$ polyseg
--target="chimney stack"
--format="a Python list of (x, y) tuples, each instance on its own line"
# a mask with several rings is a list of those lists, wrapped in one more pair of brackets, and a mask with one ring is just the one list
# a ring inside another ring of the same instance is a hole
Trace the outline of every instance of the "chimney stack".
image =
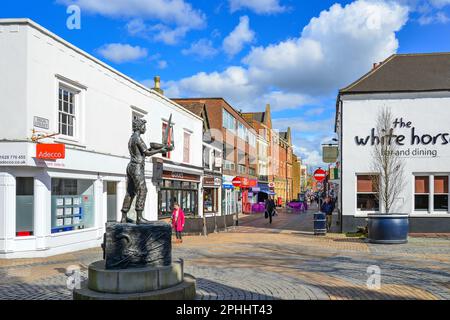
[(154, 79), (154, 88), (151, 88), (154, 90), (163, 95), (164, 95), (164, 91), (160, 88), (160, 76), (155, 76)]
[(379, 63), (373, 63), (373, 69), (377, 69), (380, 65), (381, 67), (382, 62), (377, 62)]

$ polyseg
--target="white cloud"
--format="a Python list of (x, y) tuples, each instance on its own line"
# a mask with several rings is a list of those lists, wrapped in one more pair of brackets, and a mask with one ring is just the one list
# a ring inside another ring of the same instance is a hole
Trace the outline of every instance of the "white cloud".
[(231, 13), (245, 8), (250, 10), (258, 14), (271, 14), (283, 12), (287, 10), (287, 7), (280, 5), (279, 0), (229, 0), (230, 9)]
[(267, 85), (271, 85), (288, 90), (298, 92), (307, 92), (313, 94), (328, 94), (332, 91), (353, 81), (369, 70), (373, 62), (381, 61), (397, 51), (398, 45), (395, 32), (400, 30), (407, 21), (408, 13), (406, 8), (394, 3), (389, 2), (360, 0), (343, 7), (339, 4), (333, 5), (329, 10), (321, 12), (319, 17), (311, 19), (310, 23), (304, 28), (299, 38), (289, 39), (278, 44), (256, 48), (243, 60), (248, 66), (249, 76)]
[(191, 44), (191, 46), (187, 49), (183, 49), (182, 52), (183, 55), (192, 55), (198, 58), (199, 59), (205, 59), (214, 57), (218, 52), (218, 51), (213, 45), (212, 41), (207, 39), (201, 39)]
[(442, 8), (446, 6), (450, 5), (450, 0), (430, 0), (430, 2), (434, 7), (438, 8)]
[(158, 69), (166, 69), (168, 65), (167, 61), (163, 60), (159, 60), (161, 61), (158, 61), (157, 65)]
[(317, 116), (323, 114), (326, 110), (325, 108), (321, 107), (316, 107), (318, 108), (313, 108), (308, 110), (305, 112), (305, 116), (309, 117), (312, 116)]
[(334, 118), (330, 118), (322, 120), (307, 120), (303, 118), (295, 117), (289, 118), (280, 118), (272, 119), (273, 127), (281, 130), (291, 126), (291, 129), (299, 132), (306, 133), (318, 133), (321, 135), (329, 135), (329, 132), (332, 127), (334, 123)]
[[(317, 100), (335, 98), (336, 90), (349, 84), (371, 69), (373, 63), (382, 61), (398, 50), (396, 34), (407, 23), (409, 12), (408, 7), (391, 1), (375, 0), (358, 0), (344, 6), (335, 4), (310, 21), (299, 36), (266, 46), (255, 47), (242, 61), (243, 65), (228, 66), (225, 70), (208, 73), (202, 72), (180, 80), (167, 83), (167, 95), (175, 97), (204, 96), (222, 96), (238, 109), (249, 110), (261, 109), (269, 99), (277, 102), (277, 110), (299, 107)], [(311, 121), (289, 118), (275, 121), (284, 130), (289, 124), (297, 137), (295, 143), (297, 147), (305, 148), (303, 156), (312, 164), (320, 162), (320, 144), (322, 139), (330, 136), (334, 127), (334, 119)]]
[(447, 14), (443, 11), (445, 7), (450, 6), (450, 0), (394, 0), (398, 3), (408, 6), (410, 10), (413, 14), (413, 20), (417, 21), (420, 25), (439, 24), (445, 24), (450, 22), (450, 19)]
[(315, 167), (319, 167), (320, 166), (324, 167), (324, 165), (322, 161), (322, 157), (319, 151), (306, 148), (302, 147), (294, 147), (294, 153), (298, 155), (302, 160), (302, 164), (305, 164), (309, 166)]
[(233, 56), (240, 52), (243, 48), (245, 44), (251, 43), (255, 38), (255, 32), (249, 28), (249, 20), (248, 16), (241, 16), (239, 23), (231, 33), (224, 39), (223, 44), (223, 49), (229, 56)]
[(148, 54), (147, 50), (138, 46), (132, 46), (128, 44), (114, 43), (106, 44), (96, 50), (102, 57), (115, 63), (122, 63), (126, 62), (135, 61), (146, 57)]
[[(206, 15), (201, 11), (193, 8), (191, 4), (183, 0), (129, 0), (125, 1), (121, 0), (57, 0), (58, 3), (67, 4), (76, 4), (85, 12), (102, 15), (107, 17), (131, 19), (126, 28), (133, 35), (137, 35), (152, 38), (157, 41), (162, 41), (168, 44), (174, 44), (190, 30), (204, 28), (206, 24)], [(146, 24), (147, 20), (154, 21), (160, 21), (156, 25)]]
[(245, 66), (231, 66), (222, 71), (216, 71), (209, 73), (202, 72), (169, 84), (172, 88), (168, 92), (176, 92), (185, 96), (222, 96), (245, 108), (250, 107), (257, 99), (276, 91), (278, 95), (296, 94), (304, 97), (334, 95), (337, 89), (351, 83), (369, 70), (374, 62), (379, 62), (396, 52), (398, 45), (395, 33), (406, 23), (408, 16), (408, 9), (393, 2), (358, 0), (344, 7), (338, 4), (334, 5), (328, 10), (322, 12), (319, 17), (311, 19), (298, 38), (293, 38), (265, 47), (255, 47), (243, 60)]

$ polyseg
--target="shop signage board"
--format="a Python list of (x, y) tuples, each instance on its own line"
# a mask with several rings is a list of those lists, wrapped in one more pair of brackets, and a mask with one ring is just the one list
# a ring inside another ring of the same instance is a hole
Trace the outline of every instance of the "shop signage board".
[(316, 181), (321, 182), (321, 181), (325, 180), (326, 176), (327, 175), (325, 170), (318, 168), (320, 169), (318, 169), (314, 172), (313, 176)]
[(36, 147), (36, 157), (37, 159), (50, 160), (65, 159), (65, 145), (63, 144), (37, 144)]
[(49, 130), (49, 119), (44, 118), (36, 116), (34, 116), (33, 123), (34, 127), (36, 127)]
[(203, 180), (203, 185), (208, 186), (219, 186), (223, 183), (222, 182), (221, 178), (217, 177), (204, 177)]
[(217, 168), (221, 168), (222, 166), (222, 158), (220, 157), (216, 157), (215, 160), (215, 167)]
[(333, 163), (337, 161), (338, 155), (338, 146), (336, 145), (324, 145), (322, 148), (323, 162), (326, 163)]

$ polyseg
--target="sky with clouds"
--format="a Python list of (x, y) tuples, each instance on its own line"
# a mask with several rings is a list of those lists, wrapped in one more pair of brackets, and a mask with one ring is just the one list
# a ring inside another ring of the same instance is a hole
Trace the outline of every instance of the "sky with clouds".
[[(359, 0), (351, 1), (239, 0), (39, 0), (2, 0), (0, 18), (23, 17), (30, 18), (72, 43), (140, 82), (152, 86), (154, 75), (160, 75), (166, 95), (170, 97), (224, 97), (237, 109), (245, 111), (263, 111), (266, 103), (271, 103), (274, 127), (284, 131), (289, 125), (292, 129), (295, 152), (310, 166), (321, 166), (320, 144), (333, 138), (335, 103), (337, 91), (369, 71), (373, 63), (382, 61), (394, 53), (406, 53), (450, 51), (450, 0)], [(81, 10), (81, 30), (71, 30), (66, 27), (67, 7), (76, 4)]]

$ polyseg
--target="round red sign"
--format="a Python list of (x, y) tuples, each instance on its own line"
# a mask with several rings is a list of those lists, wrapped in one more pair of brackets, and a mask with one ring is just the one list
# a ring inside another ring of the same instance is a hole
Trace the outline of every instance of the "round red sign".
[(233, 186), (238, 187), (240, 187), (242, 183), (241, 178), (239, 177), (235, 177), (232, 181)]
[(326, 176), (326, 171), (322, 169), (317, 169), (314, 173), (313, 177), (314, 177), (315, 180), (320, 182), (321, 181), (325, 180)]

